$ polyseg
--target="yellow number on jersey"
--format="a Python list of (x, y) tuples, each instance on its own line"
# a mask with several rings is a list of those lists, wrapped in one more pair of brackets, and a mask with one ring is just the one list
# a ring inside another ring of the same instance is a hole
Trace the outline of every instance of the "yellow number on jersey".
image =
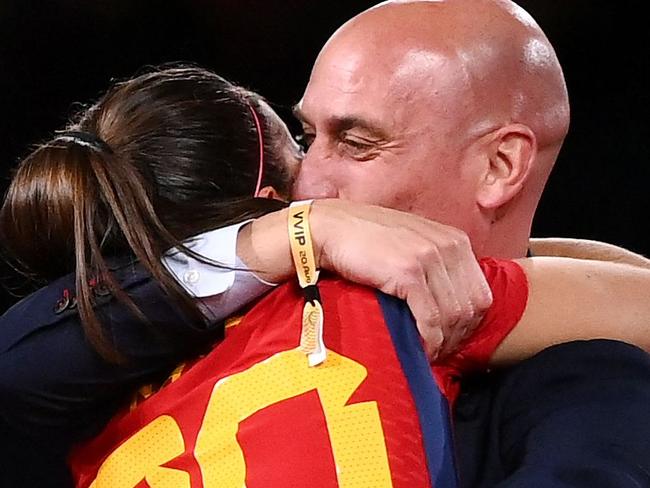
[(326, 419), (340, 488), (351, 488), (388, 487), (392, 486), (383, 432), (376, 402), (368, 402), (346, 405), (347, 401), (367, 376), (366, 368), (356, 362), (330, 351), (325, 363), (317, 367), (309, 367), (305, 354), (297, 349), (279, 353), (253, 366), (245, 371), (220, 380), (215, 386), (197, 439), (195, 455), (201, 467), (205, 488), (240, 488), (245, 486), (246, 467), (244, 453), (236, 439), (239, 423), (255, 413), (269, 406), (312, 390), (317, 390)]
[[(241, 488), (245, 486), (246, 474), (245, 454), (236, 438), (240, 423), (262, 409), (313, 390), (318, 392), (327, 424), (339, 485), (343, 488), (386, 488), (392, 486), (384, 435), (376, 402), (372, 401), (347, 405), (348, 400), (367, 376), (367, 369), (359, 363), (330, 351), (325, 362), (317, 367), (309, 367), (307, 357), (298, 348), (276, 354), (241, 372), (222, 379), (214, 386), (197, 439), (194, 455), (200, 467), (205, 488)], [(175, 469), (160, 467), (184, 452), (185, 446), (181, 431), (174, 419), (168, 416), (161, 416), (136, 433), (112, 453), (102, 465), (91, 488), (131, 488), (144, 479), (154, 488), (190, 488), (189, 474)]]
[(161, 466), (182, 454), (185, 450), (185, 444), (180, 428), (173, 418), (165, 415), (157, 418), (135, 434), (113, 452), (103, 463), (91, 488), (101, 488), (134, 487), (145, 478), (150, 488), (191, 488), (189, 474), (183, 471)]

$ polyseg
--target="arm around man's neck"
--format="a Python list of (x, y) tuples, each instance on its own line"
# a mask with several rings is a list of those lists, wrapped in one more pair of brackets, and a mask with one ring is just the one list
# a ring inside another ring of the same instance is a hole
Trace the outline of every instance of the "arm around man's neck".
[(640, 267), (650, 269), (650, 260), (642, 255), (612, 244), (592, 240), (568, 238), (531, 238), (529, 244), (530, 250), (533, 256), (548, 256), (567, 257), (581, 259), (607, 261), (622, 263)]

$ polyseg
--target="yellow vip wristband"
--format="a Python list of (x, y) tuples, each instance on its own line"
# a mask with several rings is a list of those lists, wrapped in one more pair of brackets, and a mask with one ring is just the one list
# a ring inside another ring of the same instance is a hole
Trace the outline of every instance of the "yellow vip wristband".
[(299, 282), (305, 293), (305, 302), (302, 319), (302, 329), (300, 343), (300, 350), (307, 354), (309, 365), (315, 366), (324, 362), (326, 358), (326, 350), (323, 339), (323, 311), (316, 283), (319, 276), (319, 271), (316, 267), (314, 252), (309, 223), (309, 217), (312, 201), (293, 202), (289, 208), (288, 227), (292, 255)]
[(309, 222), (309, 217), (312, 201), (307, 201), (293, 202), (289, 208), (288, 226), (291, 249), (293, 260), (301, 288), (304, 288), (317, 282), (319, 274), (316, 264)]

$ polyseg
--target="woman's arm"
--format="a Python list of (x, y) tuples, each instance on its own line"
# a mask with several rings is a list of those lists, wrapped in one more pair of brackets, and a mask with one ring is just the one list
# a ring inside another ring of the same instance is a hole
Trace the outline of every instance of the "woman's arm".
[(590, 260), (609, 261), (633, 265), (645, 268), (650, 269), (650, 259), (621, 247), (611, 244), (603, 242), (591, 240), (568, 238), (532, 238), (529, 243), (529, 247), (533, 256), (547, 256), (564, 257)]
[[(389, 295), (405, 300), (414, 316), (429, 357), (450, 352), (479, 325), (481, 318), (492, 302), (490, 290), (474, 255), (467, 235), (457, 229), (410, 214), (394, 210), (335, 199), (315, 201), (312, 208), (312, 231), (317, 263), (320, 268), (334, 272), (351, 281), (376, 288)], [(279, 282), (295, 276), (287, 238), (287, 211), (283, 210), (260, 218), (241, 231), (236, 252), (248, 266), (257, 271), (266, 281)]]
[(517, 325), (496, 350), (490, 361), (491, 365), (505, 365), (522, 360), (535, 354), (548, 346), (574, 340), (603, 338), (623, 341), (650, 351), (650, 270), (620, 263), (593, 261), (554, 257), (527, 258), (519, 261), (526, 274), (529, 284), (529, 297), (523, 316)]

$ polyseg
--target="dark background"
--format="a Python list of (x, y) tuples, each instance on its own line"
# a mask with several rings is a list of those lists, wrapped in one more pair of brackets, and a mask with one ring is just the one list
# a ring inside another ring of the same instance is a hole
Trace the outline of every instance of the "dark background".
[[(352, 0), (345, 2), (294, 0), (241, 1), (231, 0), (0, 0), (0, 192), (5, 193), (10, 169), (28, 151), (29, 145), (45, 138), (63, 124), (78, 102), (88, 102), (100, 94), (112, 79), (131, 76), (144, 66), (172, 61), (193, 61), (265, 95), (287, 120), (290, 116), (289, 107), (299, 99), (316, 55), (331, 33), (345, 20), (376, 2)], [(648, 39), (641, 1), (555, 0), (520, 0), (521, 4), (537, 19), (553, 43), (564, 66), (572, 102), (572, 128), (539, 210), (534, 229), (535, 236), (568, 236), (606, 240), (650, 256), (650, 240), (646, 235), (650, 197), (646, 184), (650, 181), (648, 129)], [(4, 296), (0, 301), (0, 312), (12, 299)], [(8, 270), (0, 269), (2, 276), (10, 275)]]

